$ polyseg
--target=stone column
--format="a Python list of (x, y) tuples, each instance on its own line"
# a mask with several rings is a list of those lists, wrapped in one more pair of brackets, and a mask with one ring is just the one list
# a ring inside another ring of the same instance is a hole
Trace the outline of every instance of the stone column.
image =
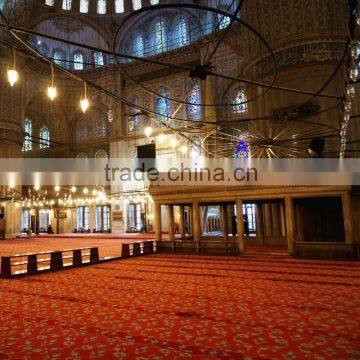
[(236, 199), (236, 204), (237, 224), (237, 238), (238, 242), (239, 254), (243, 254), (245, 249), (244, 229), (244, 224), (243, 211), (242, 207), (243, 204), (241, 199)]
[(169, 222), (169, 226), (168, 230), (169, 234), (169, 239), (170, 241), (174, 241), (175, 240), (174, 229), (174, 210), (173, 205), (167, 205), (167, 214)]
[(154, 223), (155, 239), (156, 241), (160, 241), (162, 240), (161, 221), (161, 206), (160, 204), (155, 202), (154, 207), (155, 211), (154, 216)]
[(295, 230), (294, 217), (293, 200), (291, 196), (286, 196), (285, 199), (285, 206), (286, 226), (286, 233), (288, 244), (288, 251), (290, 255), (293, 255), (294, 251), (294, 234)]
[(201, 237), (201, 233), (200, 214), (200, 209), (199, 202), (197, 201), (193, 201), (192, 206), (192, 216), (193, 230), (193, 234), (194, 240), (196, 243), (196, 247), (198, 253), (199, 246), (199, 242)]
[(351, 202), (351, 197), (349, 192), (345, 192), (347, 193), (342, 194), (342, 200), (343, 218), (344, 224), (345, 242), (349, 244), (352, 244), (354, 240), (353, 239), (352, 219)]
[(184, 205), (181, 205), (179, 206), (180, 210), (180, 217), (179, 219), (180, 221), (179, 225), (180, 235), (182, 239), (185, 239), (185, 228), (184, 211)]

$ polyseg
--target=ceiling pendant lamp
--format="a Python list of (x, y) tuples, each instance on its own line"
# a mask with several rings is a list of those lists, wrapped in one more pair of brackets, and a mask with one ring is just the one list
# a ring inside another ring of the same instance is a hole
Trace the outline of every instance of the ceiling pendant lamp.
[(13, 62), (12, 67), (8, 69), (7, 74), (8, 80), (10, 84), (10, 85), (12, 88), (17, 81), (18, 79), (18, 73), (16, 69), (15, 53), (15, 49), (13, 46)]
[(80, 106), (84, 114), (86, 112), (90, 104), (89, 105), (89, 100), (87, 98), (87, 89), (86, 82), (84, 82), (84, 98), (80, 100)]
[(52, 64), (51, 66), (51, 86), (49, 86), (47, 90), (48, 96), (52, 102), (55, 99), (57, 95), (57, 90), (55, 86), (54, 85), (54, 70)]

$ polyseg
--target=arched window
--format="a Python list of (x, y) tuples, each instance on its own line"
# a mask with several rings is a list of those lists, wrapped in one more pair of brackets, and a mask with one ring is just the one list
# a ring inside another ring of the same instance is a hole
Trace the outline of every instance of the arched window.
[(54, 54), (53, 55), (53, 59), (55, 63), (56, 64), (60, 66), (64, 66), (64, 59), (65, 61), (64, 54), (59, 50), (55, 50)]
[(38, 50), (42, 55), (47, 56), (48, 54), (48, 47), (44, 42), (38, 41)]
[(93, 134), (94, 138), (101, 138), (106, 136), (106, 121), (104, 118), (98, 117), (93, 121)]
[(76, 140), (79, 142), (88, 140), (88, 124), (83, 120), (84, 121), (79, 120), (76, 125)]
[(48, 126), (43, 126), (40, 130), (40, 147), (41, 149), (45, 148), (49, 148), (50, 146), (50, 138), (49, 129), (46, 127)]
[(106, 0), (97, 0), (97, 13), (100, 14), (106, 14)]
[(176, 24), (175, 33), (175, 37), (174, 42), (177, 46), (181, 47), (186, 45), (189, 43), (189, 39), (187, 26), (187, 22), (185, 18), (183, 17), (181, 17), (177, 20)]
[(31, 139), (32, 133), (32, 124), (30, 120), (26, 119), (25, 118), (24, 125), (24, 132), (26, 133), (23, 144), (23, 151), (27, 151), (32, 150), (32, 143)]
[[(131, 108), (130, 111), (131, 116), (129, 117), (128, 124), (128, 128), (129, 132), (131, 132), (138, 131), (140, 127), (140, 119), (139, 110), (135, 108)], [(139, 98), (136, 96), (134, 96), (131, 100), (132, 103), (136, 105), (140, 104), (139, 103)]]
[(167, 42), (166, 36), (166, 32), (165, 21), (162, 19), (157, 19), (153, 25), (152, 30), (152, 38), (153, 52), (156, 54), (162, 52), (166, 47), (166, 40)]
[(73, 65), (75, 70), (83, 70), (84, 66), (83, 61), (83, 54), (79, 53), (75, 53), (73, 57)]
[(55, 0), (45, 0), (45, 4), (49, 6), (54, 6)]
[(217, 17), (218, 28), (221, 30), (224, 29), (229, 26), (231, 21), (230, 17), (220, 14), (218, 14)]
[(235, 154), (234, 154), (236, 158), (247, 158), (251, 157), (251, 151), (250, 142), (249, 144), (250, 135), (248, 131), (244, 131), (240, 133), (236, 142)]
[(142, 0), (132, 0), (133, 5), (133, 9), (136, 10), (142, 9), (141, 8), (142, 6), (141, 1)]
[(115, 0), (115, 12), (118, 13), (123, 13), (124, 11), (124, 0)]
[(106, 150), (102, 149), (99, 149), (95, 154), (95, 158), (101, 159), (102, 158), (108, 158), (108, 154)]
[(71, 10), (72, 4), (72, 0), (63, 0), (62, 5), (62, 9), (65, 10)]
[(79, 11), (82, 13), (88, 13), (89, 9), (89, 0), (80, 0), (80, 4)]
[(134, 43), (134, 54), (139, 57), (143, 57), (144, 55), (144, 48), (143, 35), (140, 33), (139, 33), (135, 36)]
[(104, 62), (103, 53), (101, 52), (95, 52), (94, 54), (94, 58), (95, 66), (98, 67), (104, 66)]
[(159, 93), (160, 93), (165, 97), (159, 97), (156, 101), (156, 111), (158, 114), (157, 116), (160, 121), (165, 122), (169, 119), (167, 119), (171, 114), (171, 109), (170, 102), (167, 97), (169, 97), (169, 92), (165, 89), (160, 89)]
[(232, 104), (233, 112), (237, 114), (242, 114), (246, 113), (248, 108), (248, 104), (246, 103), (247, 99), (245, 89), (238, 89), (236, 90), (235, 90), (233, 99)]
[(200, 104), (201, 98), (200, 91), (200, 87), (198, 83), (197, 83), (193, 85), (192, 85), (188, 94), (187, 101), (187, 102), (192, 103), (187, 105), (187, 112), (188, 118), (194, 120), (198, 120), (201, 116), (201, 107), (196, 104)]

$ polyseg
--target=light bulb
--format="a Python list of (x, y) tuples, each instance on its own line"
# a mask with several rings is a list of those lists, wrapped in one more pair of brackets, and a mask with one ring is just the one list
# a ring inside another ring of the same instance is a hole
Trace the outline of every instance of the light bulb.
[(347, 95), (351, 98), (354, 98), (355, 96), (355, 86), (351, 84), (347, 86), (346, 91)]
[(34, 185), (34, 189), (35, 191), (39, 191), (40, 190), (40, 186), (41, 185), (38, 184)]
[(57, 95), (57, 91), (56, 87), (52, 86), (49, 86), (47, 91), (48, 95), (48, 96), (52, 102), (56, 97)]
[(75, 186), (72, 186), (71, 188), (71, 192), (75, 193), (77, 190)]
[(85, 187), (83, 190), (84, 195), (85, 194), (88, 194), (88, 189)]
[(152, 133), (153, 131), (151, 127), (149, 126), (144, 129), (144, 134), (147, 136), (145, 137), (149, 137)]
[(188, 151), (188, 147), (186, 145), (182, 145), (184, 146), (181, 146), (180, 150), (182, 154), (186, 154)]
[(92, 193), (93, 195), (97, 195), (97, 190), (95, 189), (93, 189)]
[(8, 80), (10, 84), (11, 87), (15, 84), (18, 79), (18, 72), (14, 69), (9, 69), (7, 72)]
[(165, 140), (166, 136), (164, 134), (160, 134), (158, 137), (158, 141), (161, 143), (163, 143)]
[(170, 145), (174, 150), (176, 148), (177, 144), (177, 140), (176, 139), (172, 139), (170, 143)]
[(60, 190), (60, 185), (59, 187), (58, 185), (54, 187), (54, 190), (57, 192), (61, 191)]
[(84, 114), (86, 112), (89, 106), (89, 102), (87, 98), (85, 98), (81, 100), (80, 103), (81, 108)]

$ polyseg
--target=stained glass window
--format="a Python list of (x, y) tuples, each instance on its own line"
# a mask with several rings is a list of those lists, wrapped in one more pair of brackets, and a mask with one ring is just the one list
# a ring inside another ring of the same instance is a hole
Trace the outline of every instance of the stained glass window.
[(57, 50), (55, 50), (53, 57), (55, 64), (60, 65), (58, 66), (62, 66), (64, 65), (63, 62), (64, 58), (63, 57), (63, 53), (61, 51)]
[(77, 122), (76, 133), (76, 138), (78, 142), (83, 141), (89, 140), (88, 139), (88, 131), (87, 124), (84, 123), (84, 121), (79, 121)]
[(102, 149), (99, 149), (95, 154), (95, 158), (101, 159), (102, 158), (108, 158), (108, 154), (106, 150)]
[(84, 67), (83, 62), (83, 55), (80, 53), (75, 53), (73, 59), (74, 63), (74, 69), (77, 70), (83, 70)]
[(159, 19), (154, 23), (152, 32), (153, 40), (153, 50), (155, 54), (158, 53), (162, 52), (163, 50), (166, 46), (166, 40), (167, 42), (166, 36), (166, 32), (165, 23), (163, 19)]
[(139, 34), (137, 34), (134, 40), (134, 54), (139, 57), (143, 57), (144, 55), (144, 47), (143, 36), (140, 32)]
[(124, 11), (124, 0), (115, 0), (115, 12), (118, 13), (123, 13)]
[(79, 9), (81, 13), (88, 13), (89, 9), (89, 0), (80, 0), (80, 9)]
[(133, 9), (136, 10), (140, 9), (142, 7), (141, 0), (132, 0), (133, 5)]
[[(140, 126), (140, 119), (139, 110), (135, 108), (131, 108), (131, 118), (129, 119), (128, 126), (129, 132), (138, 131)], [(138, 105), (139, 103), (139, 98), (136, 96), (134, 96), (131, 101), (133, 104)]]
[(32, 150), (32, 143), (31, 139), (32, 133), (32, 124), (30, 120), (26, 119), (24, 123), (24, 130), (26, 134), (24, 139), (23, 146), (23, 151), (27, 151)]
[(219, 30), (224, 29), (229, 26), (231, 21), (230, 17), (222, 15), (223, 14), (218, 14), (217, 20), (218, 22), (218, 28), (221, 29)]
[(71, 10), (72, 4), (72, 0), (63, 0), (62, 5), (62, 9), (65, 10)]
[(176, 35), (175, 42), (179, 47), (187, 45), (189, 42), (188, 31), (187, 27), (187, 23), (184, 17), (180, 17), (177, 22), (176, 25), (176, 29), (175, 33)]
[(95, 52), (94, 54), (94, 58), (95, 66), (98, 67), (104, 66), (104, 62), (103, 53), (101, 52)]
[(247, 99), (245, 90), (243, 89), (237, 89), (234, 94), (234, 97), (232, 103), (233, 104), (232, 109), (233, 107), (233, 112), (237, 114), (242, 114), (246, 113), (248, 108), (248, 104), (246, 103)]
[(45, 0), (45, 4), (49, 6), (53, 6), (55, 2), (55, 0)]
[(106, 120), (103, 118), (98, 118), (94, 120), (93, 125), (93, 134), (95, 138), (101, 138), (106, 136)]
[(97, 13), (100, 14), (106, 14), (106, 0), (98, 0), (97, 3)]
[(250, 135), (248, 131), (243, 131), (245, 132), (240, 133), (237, 140), (235, 148), (235, 157), (238, 158), (247, 158), (251, 157), (251, 149), (249, 141), (250, 141)]
[(187, 110), (188, 118), (193, 120), (197, 120), (200, 118), (201, 114), (201, 107), (197, 105), (192, 105), (195, 104), (200, 104), (201, 99), (200, 92), (200, 88), (199, 84), (192, 85), (186, 101), (192, 104), (187, 105)]
[(45, 148), (49, 148), (50, 146), (50, 138), (49, 129), (46, 127), (48, 126), (43, 126), (40, 130), (40, 147), (41, 149)]
[(168, 120), (166, 118), (170, 116), (170, 102), (168, 99), (164, 98), (158, 98), (156, 101), (156, 112), (160, 115), (157, 115), (159, 120), (163, 122)]

